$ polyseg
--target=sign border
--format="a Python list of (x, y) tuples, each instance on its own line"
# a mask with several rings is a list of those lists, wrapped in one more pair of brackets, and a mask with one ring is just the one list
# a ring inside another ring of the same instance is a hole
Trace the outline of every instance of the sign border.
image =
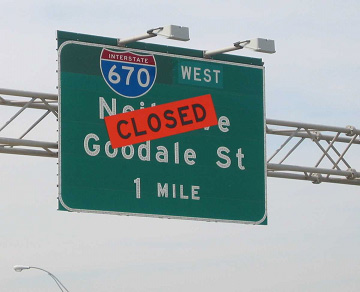
[[(155, 218), (177, 219), (184, 220), (231, 223), (254, 225), (259, 225), (267, 220), (267, 173), (266, 150), (266, 119), (265, 86), (265, 67), (263, 66), (239, 63), (227, 61), (200, 58), (196, 57), (183, 55), (136, 49), (126, 47), (122, 48), (117, 46), (113, 46), (109, 45), (92, 43), (80, 41), (69, 40), (62, 43), (58, 49), (58, 105), (59, 109), (58, 114), (59, 123), (58, 156), (58, 199), (61, 205), (68, 211), (73, 212), (84, 213), (107, 214), (126, 216), (148, 217)], [(140, 213), (121, 212), (113, 211), (94, 210), (82, 209), (75, 209), (66, 205), (62, 198), (61, 191), (61, 81), (61, 51), (67, 44), (73, 44), (112, 49), (121, 49), (133, 51), (141, 53), (149, 53), (154, 55), (158, 55), (170, 57), (177, 57), (197, 61), (218, 63), (219, 64), (224, 64), (261, 69), (263, 73), (263, 92), (264, 136), (264, 157), (265, 199), (265, 212), (263, 217), (258, 221), (245, 221), (237, 220), (219, 219), (199, 217), (164, 215)]]

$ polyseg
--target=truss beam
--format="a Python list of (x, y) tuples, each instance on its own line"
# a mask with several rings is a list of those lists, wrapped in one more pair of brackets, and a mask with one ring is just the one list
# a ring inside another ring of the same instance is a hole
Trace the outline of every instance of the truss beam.
[[(319, 183), (323, 182), (354, 185), (360, 185), (360, 174), (349, 162), (349, 158), (345, 159), (345, 155), (348, 154), (350, 148), (360, 143), (359, 135), (360, 131), (353, 126), (341, 127), (286, 121), (267, 119), (267, 136), (270, 138), (276, 135), (286, 136), (287, 138), (275, 152), (270, 157), (267, 162), (268, 171), (267, 173), (269, 177), (273, 177), (290, 179), (305, 180), (315, 183)], [(320, 151), (320, 158), (314, 162), (313, 166), (306, 165), (284, 164), (284, 161), (289, 160), (289, 157), (296, 153), (303, 151), (303, 156), (307, 157), (309, 152), (317, 153), (315, 151)], [(309, 142), (305, 149), (300, 147), (305, 141)], [(280, 157), (280, 152), (285, 155)]]
[(27, 149), (11, 148), (7, 148), (0, 146), (0, 153), (6, 154), (21, 155), (35, 156), (46, 157), (56, 158), (58, 157), (58, 153), (56, 152), (50, 152), (45, 150)]
[(0, 88), (0, 94), (13, 96), (24, 97), (28, 97), (33, 98), (33, 97), (37, 98), (50, 100), (54, 101), (58, 101), (58, 96), (57, 94), (43, 93), (37, 92), (25, 91), (9, 89)]
[(320, 176), (307, 176), (303, 174), (292, 173), (274, 172), (268, 171), (267, 176), (270, 177), (286, 179), (309, 181), (313, 183), (314, 184), (318, 184), (323, 182), (350, 185), (360, 185), (360, 181), (358, 180), (349, 180), (338, 178), (328, 178)]
[[(49, 108), (50, 107), (53, 110), (58, 111), (58, 106), (53, 104), (55, 102), (51, 102), (49, 103), (49, 107), (44, 104), (41, 100), (41, 102), (37, 102), (35, 101), (29, 106), (28, 107), (28, 108), (37, 109), (43, 109), (45, 110)], [(16, 107), (20, 107), (22, 108), (27, 103), (25, 102), (20, 102), (9, 100), (5, 98), (1, 98), (0, 101), (0, 105)]]
[(340, 127), (330, 126), (315, 124), (296, 122), (279, 120), (271, 119), (267, 119), (266, 121), (268, 125), (275, 125), (280, 126), (301, 128), (308, 129), (315, 129), (319, 131), (324, 131), (337, 132), (344, 133), (347, 135), (352, 136), (355, 134), (360, 134), (360, 130), (356, 129), (356, 128), (351, 126), (345, 127)]
[(0, 147), (1, 145), (16, 146), (23, 146), (34, 147), (49, 148), (56, 149), (58, 148), (58, 144), (57, 143), (49, 142), (45, 142), (29, 140), (20, 139), (6, 138), (0, 137)]
[[(277, 136), (283, 136), (285, 139), (272, 155), (268, 155), (267, 168), (267, 176), (271, 177), (310, 181), (316, 184), (323, 182), (352, 185), (360, 185), (360, 172), (357, 172), (350, 161), (349, 149), (360, 144), (360, 131), (352, 126), (342, 127), (269, 119), (266, 120), (266, 129), (268, 144)], [(6, 128), (26, 110), (36, 110), (43, 113), (23, 134), (13, 138), (0, 137), (0, 153), (58, 158), (58, 143), (23, 139), (27, 134), (35, 129), (47, 116), (51, 115), (57, 119), (58, 113), (58, 96), (54, 94), (6, 89), (0, 88), (0, 105), (20, 108), (4, 125), (0, 125), (0, 132)], [(320, 150), (320, 157), (311, 165), (303, 165), (291, 164), (290, 159), (299, 152), (304, 151), (304, 158), (311, 151), (310, 147)], [(309, 147), (309, 143), (304, 147), (305, 142), (311, 142)]]
[(352, 170), (351, 169), (347, 170), (338, 170), (322, 168), (312, 167), (305, 167), (293, 165), (289, 165), (277, 164), (268, 163), (267, 165), (268, 169), (268, 174), (269, 172), (282, 171), (289, 171), (303, 173), (304, 173), (306, 177), (308, 173), (315, 174), (315, 173), (329, 175), (343, 176), (343, 177), (351, 179), (360, 178), (360, 173)]

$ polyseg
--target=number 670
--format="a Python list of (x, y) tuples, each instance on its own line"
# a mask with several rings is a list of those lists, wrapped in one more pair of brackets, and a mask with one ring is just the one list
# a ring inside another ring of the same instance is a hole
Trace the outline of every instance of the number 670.
[[(146, 87), (149, 85), (150, 81), (150, 75), (148, 70), (144, 68), (140, 68), (137, 72), (137, 83), (142, 87)], [(108, 76), (109, 81), (114, 84), (116, 84), (120, 83), (121, 79), (121, 77), (119, 73), (115, 72), (115, 69), (118, 67), (115, 65), (113, 65), (110, 70)], [(130, 86), (130, 80), (133, 73), (135, 69), (134, 67), (126, 66), (122, 65), (121, 68), (122, 70), (126, 70), (127, 72), (126, 80), (125, 84)], [(142, 82), (141, 77), (142, 74), (145, 74), (145, 82)]]

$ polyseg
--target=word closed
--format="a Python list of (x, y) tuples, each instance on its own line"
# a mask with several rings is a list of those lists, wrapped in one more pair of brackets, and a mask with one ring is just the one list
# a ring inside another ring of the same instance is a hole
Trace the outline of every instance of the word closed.
[(125, 146), (174, 135), (212, 126), (217, 124), (217, 118), (211, 95), (204, 95), (196, 97), (160, 105), (148, 108), (133, 111), (116, 115), (105, 117), (105, 121), (111, 144), (113, 149)]

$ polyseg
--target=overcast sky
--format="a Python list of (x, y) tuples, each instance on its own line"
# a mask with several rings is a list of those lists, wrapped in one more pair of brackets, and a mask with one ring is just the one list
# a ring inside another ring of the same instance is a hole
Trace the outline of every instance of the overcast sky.
[[(308, 182), (268, 178), (268, 226), (252, 226), (233, 224), (57, 212), (57, 159), (6, 155), (0, 154), (0, 291), (58, 291), (56, 285), (48, 275), (35, 270), (16, 273), (12, 267), (16, 264), (32, 265), (48, 269), (60, 279), (70, 291), (335, 291), (360, 291), (360, 199), (358, 187), (332, 184), (314, 185)], [(317, 123), (344, 127), (349, 124), (359, 127), (359, 61), (360, 39), (359, 1), (231, 1), (106, 1), (40, 1), (14, 1), (2, 0), (1, 5), (0, 32), (0, 87), (42, 92), (57, 93), (57, 74), (56, 29), (112, 37), (128, 37), (144, 33), (148, 29), (168, 24), (189, 26), (191, 40), (185, 44), (154, 37), (151, 42), (200, 49), (213, 49), (228, 46), (237, 41), (257, 37), (275, 39), (277, 54), (266, 55), (243, 50), (234, 54), (264, 58), (266, 70), (266, 101), (268, 118)], [(37, 138), (56, 142), (56, 121), (50, 118)], [(9, 131), (0, 134), (17, 137), (18, 132), (28, 120), (24, 120)], [(15, 109), (0, 108), (0, 122), (4, 123)], [(348, 159), (355, 167), (360, 164), (358, 148)], [(309, 150), (295, 162), (301, 164), (313, 153)], [(279, 143), (268, 136), (268, 149), (274, 149)]]

